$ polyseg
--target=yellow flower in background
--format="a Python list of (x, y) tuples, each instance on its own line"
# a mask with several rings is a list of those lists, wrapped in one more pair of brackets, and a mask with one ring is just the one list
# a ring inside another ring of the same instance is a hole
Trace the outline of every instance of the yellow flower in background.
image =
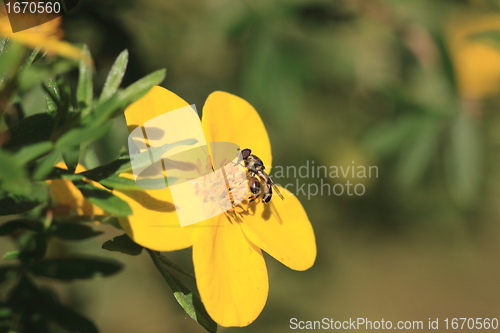
[[(193, 260), (197, 284), (201, 298), (210, 316), (221, 326), (246, 326), (256, 319), (264, 307), (268, 293), (268, 274), (261, 249), (293, 270), (306, 270), (313, 265), (316, 255), (315, 235), (306, 213), (296, 197), (289, 193), (284, 201), (276, 196), (268, 203), (243, 201), (236, 207), (241, 219), (228, 212), (189, 226), (181, 227), (170, 192), (168, 188), (157, 190), (113, 192), (130, 205), (134, 215), (120, 219), (121, 226), (133, 240), (144, 247), (159, 251), (171, 251), (193, 247)], [(207, 144), (211, 142), (232, 142), (243, 148), (249, 148), (262, 159), (267, 168), (272, 164), (271, 148), (267, 132), (260, 117), (254, 108), (243, 99), (225, 92), (216, 91), (208, 97), (203, 108), (202, 126)], [(125, 115), (129, 129), (133, 129), (164, 113), (188, 106), (185, 101), (173, 93), (161, 87), (154, 87), (149, 93), (126, 109)], [(180, 129), (190, 124), (178, 124)]]
[[(56, 215), (70, 215), (71, 210), (74, 210), (78, 216), (88, 215), (90, 216), (97, 215), (102, 215), (106, 214), (102, 209), (88, 201), (70, 180), (60, 179), (48, 180), (47, 183), (49, 186), (53, 197), (57, 203), (55, 210)], [(86, 171), (86, 168), (78, 163), (75, 173), (80, 173)], [(62, 161), (55, 166), (60, 168), (67, 169), (66, 165)], [(96, 187), (103, 188), (101, 185), (92, 181), (90, 183)]]
[(482, 39), (471, 37), (477, 34), (495, 30), (500, 31), (500, 15), (493, 13), (489, 14), (464, 15), (454, 18), (447, 27), (448, 45), (449, 45), (454, 65), (459, 93), (462, 97), (470, 99), (479, 99), (494, 95), (500, 92), (500, 49), (494, 46)]
[[(4, 10), (0, 11), (0, 36), (11, 39), (11, 40), (27, 46), (31, 48), (39, 48), (51, 55), (58, 55), (69, 58), (80, 60), (86, 58), (85, 53), (80, 49), (66, 42), (59, 40), (62, 36), (62, 31), (59, 27), (61, 22), (61, 17), (55, 19), (29, 29), (14, 33), (12, 31), (11, 26), (4, 6)], [(31, 19), (28, 14), (25, 19)]]

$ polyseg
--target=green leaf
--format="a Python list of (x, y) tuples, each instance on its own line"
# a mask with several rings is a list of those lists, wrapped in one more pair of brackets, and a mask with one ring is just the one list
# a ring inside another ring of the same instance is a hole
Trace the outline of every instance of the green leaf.
[(106, 250), (119, 252), (135, 256), (142, 253), (143, 247), (139, 245), (134, 242), (125, 234), (118, 236), (113, 238), (103, 243), (102, 248)]
[(30, 267), (31, 271), (37, 275), (56, 279), (68, 281), (76, 279), (86, 279), (106, 277), (116, 273), (122, 269), (123, 265), (118, 261), (106, 258), (83, 256), (75, 256), (71, 257), (65, 258), (48, 259), (35, 263)]
[[(130, 181), (123, 180), (124, 178), (116, 179), (119, 177), (111, 177), (114, 175), (132, 170), (130, 162), (130, 157), (122, 157), (108, 164), (78, 174), (90, 179), (99, 182), (105, 180), (103, 184), (107, 181), (111, 188), (113, 183), (118, 186), (122, 186), (124, 187), (119, 189), (127, 189), (126, 186), (132, 186)], [(134, 163), (138, 167), (144, 167), (149, 165), (152, 163), (151, 156), (153, 156), (153, 162), (158, 161), (163, 155), (167, 151), (175, 147), (183, 145), (192, 145), (196, 143), (197, 139), (186, 139), (170, 144), (166, 144), (162, 146), (150, 149), (150, 150), (139, 154), (133, 155)], [(121, 185), (117, 183), (121, 181)]]
[(6, 260), (15, 260), (19, 258), (21, 254), (22, 253), (18, 250), (11, 250), (9, 251), (8, 251), (3, 255), (3, 259)]
[(437, 149), (440, 129), (440, 120), (437, 118), (433, 118), (429, 119), (420, 120), (418, 131), (401, 155), (401, 159), (397, 170), (396, 177), (400, 185), (407, 190), (412, 188), (421, 180), (429, 166), (432, 158)]
[(122, 107), (124, 107), (134, 102), (145, 95), (152, 87), (161, 83), (164, 79), (166, 75), (166, 69), (160, 69), (142, 78), (129, 86), (119, 94)]
[(489, 31), (484, 31), (470, 35), (469, 38), (473, 39), (482, 40), (486, 42), (488, 42), (488, 44), (497, 48), (500, 48), (500, 30), (487, 30)]
[(7, 303), (12, 306), (17, 307), (24, 307), (33, 302), (39, 302), (38, 294), (38, 290), (32, 281), (27, 275), (23, 274), (18, 282), (15, 287), (11, 289), (8, 295), (8, 299)]
[(479, 123), (478, 119), (466, 112), (461, 112), (452, 125), (449, 152), (447, 159), (447, 177), (452, 196), (461, 206), (467, 208), (476, 203), (480, 187), (482, 170), (482, 152)]
[[(11, 280), (18, 276), (18, 267), (13, 265), (3, 265), (5, 266), (0, 266), (0, 283), (4, 282), (5, 281)], [(0, 316), (1, 318), (1, 314)]]
[(72, 69), (77, 66), (78, 62), (65, 58), (58, 58), (55, 60), (50, 62), (44, 61), (37, 62), (32, 65), (21, 72), (18, 77), (18, 85), (21, 90), (26, 90), (44, 81), (49, 78), (54, 76), (68, 71)]
[(39, 296), (41, 309), (44, 315), (67, 331), (81, 333), (98, 333), (98, 329), (93, 322), (74, 311), (73, 309), (62, 304), (55, 298), (53, 294), (42, 289)]
[[(71, 103), (73, 99), (71, 89), (69, 83), (62, 76), (58, 75), (56, 78), (55, 83), (56, 87), (54, 88), (56, 95), (52, 96), (51, 90), (45, 89), (52, 97), (51, 97), (56, 105), (56, 115), (54, 121), (55, 125), (54, 126), (55, 130), (52, 137), (59, 138), (63, 132), (64, 133), (72, 127), (78, 122), (79, 118), (79, 114), (75, 112), (71, 113), (69, 112), (73, 110)], [(46, 81), (51, 83), (51, 80)]]
[(39, 160), (33, 174), (33, 179), (36, 180), (41, 180), (52, 173), (55, 170), (54, 165), (58, 163), (59, 162), (61, 157), (61, 153), (56, 150)]
[(365, 144), (370, 151), (379, 156), (387, 156), (395, 153), (403, 147), (405, 146), (408, 139), (415, 130), (416, 124), (419, 120), (413, 116), (406, 116), (391, 122), (381, 124), (367, 134), (365, 140)]
[(167, 179), (163, 178), (159, 179), (144, 179), (140, 181), (141, 186), (137, 185), (135, 181), (132, 179), (116, 176), (118, 175), (112, 175), (107, 178), (100, 180), (99, 183), (106, 187), (111, 189), (122, 190), (133, 190), (156, 189), (161, 189), (165, 188), (165, 181), (171, 184), (177, 179), (173, 177)]
[(108, 75), (104, 86), (99, 100), (99, 104), (110, 98), (111, 96), (115, 94), (119, 87), (121, 83), (127, 66), (128, 60), (129, 55), (128, 50), (123, 50), (117, 58), (110, 71)]
[(53, 219), (54, 223), (62, 223), (89, 222), (93, 222), (97, 221), (103, 224), (108, 224), (113, 226), (118, 229), (122, 229), (117, 218), (113, 216), (107, 215), (83, 215), (81, 216), (59, 217), (54, 217)]
[(174, 262), (169, 259), (165, 256), (159, 253), (157, 253), (157, 255), (160, 259), (163, 265), (167, 266), (167, 267), (171, 268), (194, 281), (195, 281), (195, 277), (191, 273), (187, 272), (181, 267)]
[(12, 150), (17, 150), (24, 146), (50, 140), (51, 135), (54, 127), (54, 120), (52, 116), (46, 113), (38, 114), (25, 118), (10, 128), (11, 137), (2, 147), (3, 149)]
[(0, 236), (3, 236), (11, 234), (11, 233), (20, 229), (26, 229), (36, 231), (40, 231), (43, 229), (41, 224), (35, 221), (24, 219), (19, 219), (15, 220), (12, 220), (4, 223), (0, 225)]
[[(44, 177), (44, 180), (60, 179), (66, 177), (70, 177), (74, 175), (74, 174), (66, 169), (64, 169), (57, 167), (53, 167), (49, 173)], [(83, 177), (77, 177), (78, 180), (83, 179)]]
[(67, 148), (63, 151), (61, 153), (66, 166), (67, 166), (68, 171), (73, 172), (75, 172), (80, 156), (80, 146), (76, 146), (68, 150)]
[(94, 237), (99, 235), (103, 233), (102, 231), (97, 231), (92, 228), (88, 226), (76, 223), (53, 223), (50, 228), (50, 233), (54, 235), (59, 238), (67, 240), (82, 240)]
[(99, 181), (103, 179), (107, 178), (116, 173), (122, 168), (127, 165), (130, 167), (130, 161), (128, 157), (120, 158), (105, 165), (97, 167), (93, 169), (78, 174), (95, 181)]
[[(163, 146), (153, 148), (139, 154), (130, 155), (131, 161), (135, 168), (139, 168), (146, 167), (150, 165), (155, 162), (159, 161), (165, 153), (175, 147), (185, 145), (192, 145), (198, 142), (196, 139), (185, 139), (174, 143), (162, 145)], [(131, 165), (128, 170), (126, 167), (128, 166), (124, 166), (117, 171), (121, 172), (128, 171), (132, 169)]]
[(56, 148), (62, 151), (70, 149), (83, 143), (90, 142), (96, 140), (101, 137), (108, 132), (112, 125), (109, 121), (100, 126), (96, 127), (92, 127), (74, 128), (69, 131), (61, 137), (59, 139), (56, 144)]
[(9, 41), (5, 47), (5, 52), (0, 53), (0, 83), (5, 78), (9, 76), (8, 73), (18, 68), (23, 57), (23, 54), (25, 50), (21, 44), (17, 43), (10, 43)]
[(104, 123), (108, 120), (113, 117), (113, 115), (117, 110), (121, 110), (121, 104), (118, 95), (114, 95), (97, 106), (94, 109), (91, 116), (85, 118), (82, 122), (85, 125), (89, 125), (96, 126), (100, 125)]
[[(27, 178), (27, 173), (23, 165), (11, 154), (7, 152), (0, 149), (0, 187), (6, 191), (10, 192), (14, 194), (24, 195), (28, 195), (31, 190), (31, 185)], [(0, 206), (0, 212), (2, 209)]]
[(96, 107), (92, 113), (92, 116), (85, 118), (84, 124), (92, 124), (95, 126), (99, 125), (112, 118), (119, 115), (125, 107), (134, 102), (146, 94), (153, 86), (158, 84), (163, 81), (167, 70), (162, 69), (152, 73), (132, 84), (124, 90), (105, 100)]
[(441, 33), (434, 33), (434, 39), (438, 47), (440, 53), (442, 65), (442, 69), (450, 87), (456, 96), (457, 90), (457, 83), (452, 58), (444, 37)]
[(196, 321), (209, 332), (217, 332), (217, 325), (208, 314), (198, 296), (191, 291), (166, 269), (159, 257), (158, 253), (148, 249), (148, 252), (157, 268), (173, 292), (176, 299), (181, 306), (192, 319)]
[(40, 47), (36, 47), (38, 48), (35, 48), (25, 62), (23, 66), (23, 70), (30, 67), (34, 62), (40, 58), (40, 52), (41, 48)]
[(127, 216), (132, 214), (132, 210), (126, 202), (115, 196), (110, 192), (103, 190), (83, 181), (73, 181), (74, 184), (89, 201), (94, 204), (101, 208), (105, 211), (116, 216), (121, 217)]
[(65, 306), (56, 298), (56, 294), (50, 289), (46, 287), (41, 291), (27, 275), (23, 275), (16, 286), (10, 291), (7, 304), (14, 308), (27, 309), (37, 311), (33, 314), (39, 314), (42, 318), (46, 318), (56, 323), (66, 331), (84, 333), (96, 333), (99, 332), (92, 322), (80, 315), (70, 308)]
[(12, 194), (0, 199), (0, 216), (11, 215), (23, 213), (29, 211), (37, 206), (41, 203), (39, 200), (35, 200), (27, 197), (15, 195)]
[(47, 234), (39, 232), (37, 233), (28, 232), (22, 234), (18, 241), (18, 245), (22, 250), (20, 254), (18, 259), (22, 260), (24, 264), (29, 264), (39, 260), (43, 258), (46, 252), (47, 248)]
[(30, 162), (47, 153), (51, 151), (54, 147), (53, 143), (49, 141), (45, 141), (27, 146), (24, 147), (17, 152), (14, 156), (18, 163), (22, 165)]
[(87, 60), (91, 58), (90, 52), (85, 44), (83, 51), (85, 55), (85, 59), (81, 60), (79, 66), (79, 77), (77, 89), (77, 97), (78, 107), (80, 110), (82, 117), (87, 116), (90, 112), (92, 107), (93, 93), (92, 74), (92, 70), (91, 63)]

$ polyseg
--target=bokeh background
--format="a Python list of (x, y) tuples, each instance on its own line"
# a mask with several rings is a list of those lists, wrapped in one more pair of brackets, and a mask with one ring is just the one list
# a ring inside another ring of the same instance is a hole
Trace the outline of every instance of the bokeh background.
[[(97, 92), (103, 86), (106, 74), (118, 54), (125, 48), (131, 53), (125, 86), (156, 69), (167, 68), (167, 77), (163, 85), (200, 109), (211, 91), (222, 90), (239, 95), (256, 107), (265, 123), (272, 142), (275, 165), (300, 167), (308, 162), (328, 166), (378, 166), (378, 178), (364, 179), (339, 178), (322, 180), (331, 183), (361, 183), (367, 188), (364, 196), (299, 196), (316, 231), (318, 254), (316, 264), (306, 272), (294, 272), (266, 255), (270, 278), (270, 291), (267, 305), (257, 321), (245, 328), (221, 328), (220, 332), (289, 332), (289, 318), (304, 320), (367, 318), (371, 320), (423, 320), (461, 317), (499, 318), (500, 310), (500, 1), (461, 0), (282, 0), (236, 1), (228, 0), (81, 0), (79, 5), (63, 18), (66, 41), (87, 44), (95, 60)], [(109, 279), (57, 284), (64, 301), (95, 321), (102, 332), (201, 332), (205, 331), (183, 313), (146, 253), (134, 258), (101, 250), (101, 243), (120, 232), (107, 225), (103, 236), (71, 247), (71, 251), (114, 257), (126, 263), (126, 270)], [(126, 143), (127, 132), (123, 119), (116, 119), (112, 132), (93, 146), (85, 161), (90, 167), (113, 160)], [(190, 250), (166, 254), (186, 267), (191, 267)], [(54, 243), (50, 250), (61, 253), (70, 250), (62, 243)], [(300, 179), (304, 184), (320, 184), (320, 178)], [(39, 111), (27, 101), (24, 109), (33, 113)], [(251, 131), (252, 124), (241, 123), (241, 131)], [(283, 185), (296, 179), (279, 179)]]

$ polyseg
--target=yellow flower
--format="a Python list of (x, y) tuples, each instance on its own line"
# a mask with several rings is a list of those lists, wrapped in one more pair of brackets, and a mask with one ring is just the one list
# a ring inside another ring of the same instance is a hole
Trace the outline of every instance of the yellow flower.
[[(53, 197), (57, 203), (55, 207), (55, 215), (69, 215), (72, 209), (76, 211), (76, 214), (80, 216), (87, 215), (91, 216), (96, 215), (105, 215), (106, 213), (100, 208), (88, 201), (70, 180), (60, 179), (46, 181), (48, 182)], [(86, 171), (85, 167), (79, 164), (74, 172), (78, 173)], [(63, 161), (55, 166), (60, 168), (67, 169)], [(90, 180), (91, 184), (100, 188), (104, 188), (99, 184)]]
[(473, 15), (469, 14), (460, 16), (451, 21), (448, 25), (447, 29), (448, 41), (454, 65), (459, 93), (463, 97), (470, 99), (480, 99), (497, 94), (500, 90), (500, 50), (486, 42), (485, 39), (473, 38), (475, 34), (491, 31), (500, 30), (500, 15), (492, 13), (490, 14)]
[[(159, 190), (131, 191), (115, 194), (127, 201), (134, 214), (120, 221), (123, 228), (134, 241), (143, 246), (158, 251), (173, 251), (193, 246), (193, 260), (197, 284), (201, 298), (208, 312), (217, 323), (223, 326), (247, 326), (256, 319), (264, 307), (268, 293), (268, 274), (261, 249), (293, 270), (306, 270), (313, 265), (316, 255), (316, 248), (314, 232), (306, 213), (298, 199), (290, 193), (282, 201), (277, 195), (268, 203), (243, 201), (235, 210), (240, 212), (238, 219), (234, 212), (227, 212), (193, 225), (181, 227), (170, 192), (168, 188)], [(211, 142), (232, 142), (242, 148), (249, 148), (270, 168), (272, 161), (271, 148), (267, 132), (261, 119), (255, 109), (246, 101), (229, 93), (217, 91), (208, 97), (203, 108), (202, 126), (207, 144)], [(160, 87), (154, 87), (149, 93), (126, 109), (125, 116), (130, 129), (143, 125), (146, 121), (173, 110), (188, 106), (186, 102), (172, 92)], [(181, 131), (189, 131), (189, 124), (177, 124)]]
[[(55, 19), (35, 27), (14, 33), (12, 31), (11, 26), (4, 7), (4, 11), (0, 11), (0, 35), (27, 46), (31, 48), (37, 48), (39, 47), (50, 55), (57, 55), (78, 60), (87, 58), (86, 57), (82, 50), (66, 42), (59, 40), (62, 35), (62, 31), (59, 27), (61, 21), (61, 17)], [(27, 15), (25, 19), (29, 19), (33, 16)]]

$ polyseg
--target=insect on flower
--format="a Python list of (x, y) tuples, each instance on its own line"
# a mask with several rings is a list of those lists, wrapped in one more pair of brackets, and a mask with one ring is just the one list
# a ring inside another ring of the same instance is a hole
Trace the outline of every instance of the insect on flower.
[[(200, 150), (206, 145), (212, 148), (214, 143), (234, 143), (211, 151), (211, 162), (206, 164), (212, 168), (194, 187), (185, 201), (177, 200), (175, 185), (164, 189), (117, 191), (112, 192), (129, 204), (134, 214), (119, 219), (123, 229), (137, 244), (156, 251), (174, 251), (191, 247), (197, 287), (202, 301), (209, 315), (221, 326), (247, 326), (257, 318), (262, 311), (268, 298), (269, 280), (263, 251), (291, 269), (302, 271), (312, 267), (316, 257), (316, 245), (314, 231), (305, 210), (297, 197), (288, 192), (285, 200), (271, 200), (271, 193), (285, 192), (278, 184), (274, 184), (267, 173), (272, 166), (271, 146), (265, 126), (256, 110), (245, 100), (226, 92), (217, 91), (209, 95), (204, 105), (202, 123), (192, 109), (185, 113), (186, 121), (177, 121), (165, 133), (169, 135), (163, 139), (150, 138), (157, 146), (194, 137)], [(156, 86), (143, 97), (126, 108), (125, 115), (128, 127), (136, 128), (161, 115), (190, 105), (168, 89)], [(182, 226), (180, 216), (203, 213), (202, 209), (194, 206), (194, 200), (209, 212), (212, 207), (221, 213), (195, 224)], [(252, 131), (241, 131), (241, 122), (253, 123)], [(252, 194), (256, 199), (250, 203)], [(194, 184), (189, 180), (183, 184)]]
[(249, 186), (251, 194), (250, 202), (254, 201), (260, 196), (261, 192), (261, 186), (263, 189), (263, 193), (262, 201), (265, 203), (269, 203), (272, 197), (273, 189), (278, 196), (284, 201), (284, 197), (281, 193), (278, 188), (274, 183), (272, 179), (265, 171), (265, 167), (261, 159), (252, 153), (251, 149), (246, 148), (240, 151), (241, 158), (244, 162), (247, 169), (248, 173)]

